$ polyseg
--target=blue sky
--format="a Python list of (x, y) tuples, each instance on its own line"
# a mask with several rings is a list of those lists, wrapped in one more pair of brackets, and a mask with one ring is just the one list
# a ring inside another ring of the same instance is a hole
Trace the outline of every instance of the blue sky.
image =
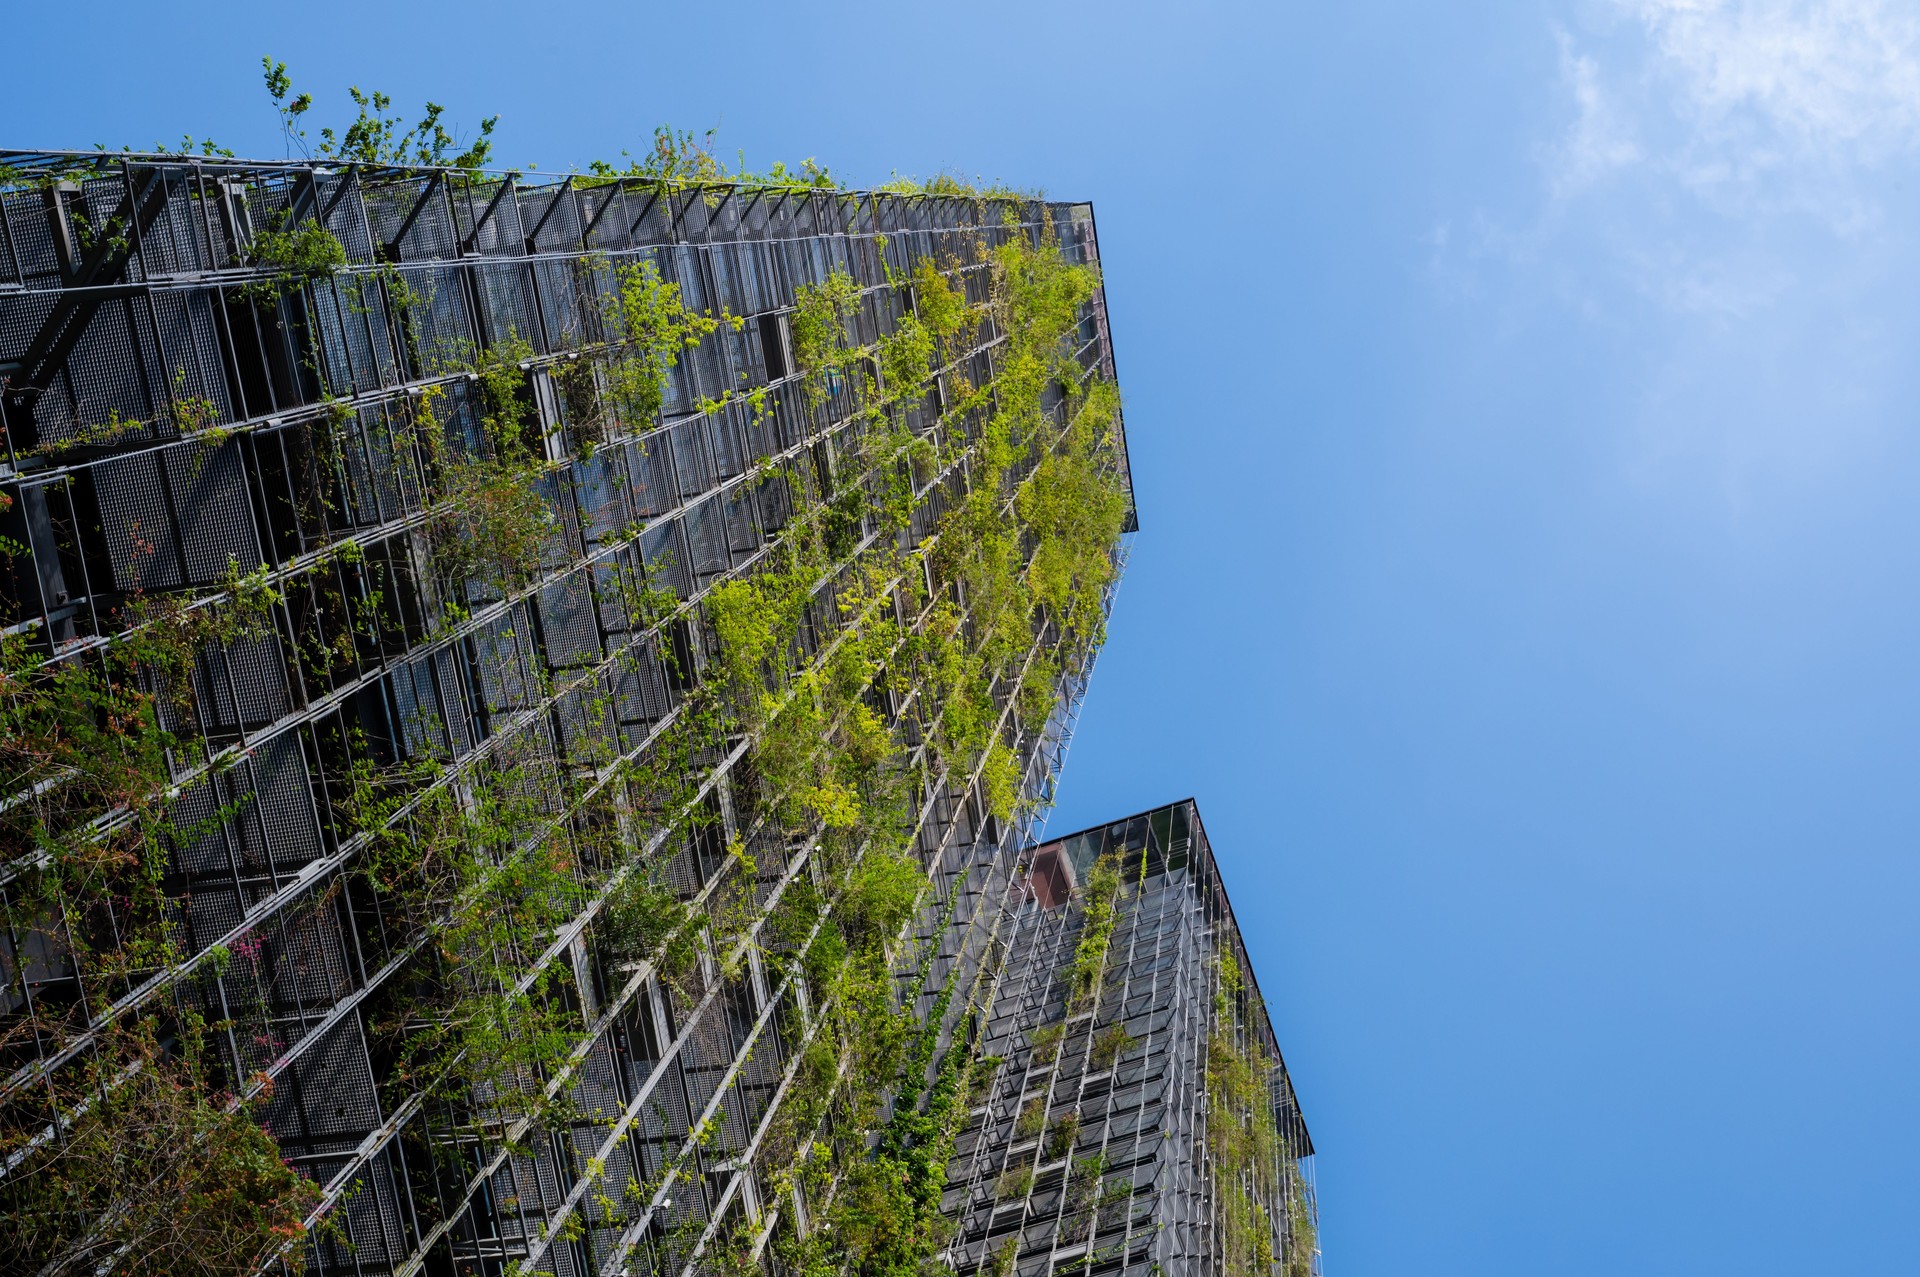
[(865, 6), (553, 6), (532, 17), (489, 1), (437, 8), (347, 1), (322, 7), (20, 6), (0, 94), (5, 145), (77, 146), (210, 134), (245, 153), (280, 153), (257, 62), (272, 51), (337, 119), (347, 83), (445, 103), (460, 121), (500, 112), (501, 160), (559, 170), (643, 144), (656, 122), (708, 128), (754, 163), (815, 155), (854, 181), (950, 167), (1096, 201), (1143, 524), (1071, 762), (1056, 831), (1193, 794), (1219, 850), (1317, 1140), (1330, 1275), (1912, 1273), (1920, 1250), (1920, 1104), (1916, 1097), (1920, 570), (1920, 17), (1883, 0), (1601, 0), (1507, 3)]

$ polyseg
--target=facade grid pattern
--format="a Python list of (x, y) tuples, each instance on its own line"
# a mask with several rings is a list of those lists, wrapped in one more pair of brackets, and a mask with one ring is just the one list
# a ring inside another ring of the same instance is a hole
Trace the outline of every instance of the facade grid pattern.
[[(803, 393), (792, 322), (797, 291), (844, 271), (860, 290), (848, 340), (871, 347), (913, 310), (899, 279), (932, 258), (974, 304), (987, 300), (988, 276), (973, 251), (1016, 237), (1097, 264), (1091, 207), (1064, 203), (529, 178), (518, 174), (159, 157), (5, 153), (0, 195), (0, 390), (4, 636), (51, 667), (102, 662), (126, 636), (130, 600), (163, 597), (212, 608), (250, 573), (275, 596), (264, 625), (205, 644), (157, 704), (169, 731), (164, 923), (178, 952), (167, 962), (91, 963), (70, 928), (125, 934), (154, 923), (107, 899), (49, 916), (26, 887), (47, 857), (9, 826), (0, 877), (0, 1099), (8, 1131), (32, 1135), (0, 1181), (66, 1135), (62, 1082), (99, 1063), (117, 1024), (190, 1012), (220, 1025), (215, 1072), (261, 1115), (287, 1161), (323, 1188), (302, 1261), (324, 1274), (678, 1273), (741, 1219), (765, 1220), (753, 1256), (778, 1270), (766, 1239), (785, 1209), (765, 1134), (821, 1016), (802, 971), (769, 969), (767, 921), (795, 883), (828, 887), (815, 844), (781, 833), (754, 792), (744, 737), (698, 756), (684, 818), (629, 831), (618, 863), (591, 834), (626, 806), (622, 768), (663, 747), (715, 653), (696, 605), (716, 584), (760, 572), (791, 527), (800, 472), (827, 487), (880, 489), (886, 476), (850, 469), (866, 421), (859, 385), (833, 378), (817, 401)], [(435, 789), (470, 803), (477, 776), (506, 776), (577, 863), (586, 903), (521, 960), (524, 993), (556, 969), (578, 1037), (566, 1070), (522, 1083), (566, 1098), (574, 1123), (514, 1123), (500, 1093), (454, 1101), (411, 1087), (390, 1043), (405, 989), (437, 971), (431, 928), (362, 872), (379, 842), (345, 810), (355, 766), (392, 767), (438, 759), (438, 778), (386, 817), (387, 836), (424, 826)], [(995, 688), (999, 734), (1019, 758), (1026, 814), (1007, 823), (988, 816), (980, 775), (949, 774), (913, 723), (912, 695), (878, 694), (882, 710), (914, 743), (914, 849), (934, 889), (899, 941), (901, 994), (923, 1008), (961, 972), (952, 1026), (991, 1005), (1016, 919), (999, 909), (1058, 775), (1092, 655), (1067, 671), (1042, 726), (1022, 725), (1011, 678)], [(401, 423), (430, 401), (454, 437), (479, 438), (486, 409), (473, 358), (525, 342), (520, 372), (548, 466), (539, 494), (554, 517), (535, 574), (509, 588), (431, 571), (434, 463)], [(619, 343), (606, 318), (618, 269), (644, 262), (695, 310), (736, 317), (672, 368), (658, 416), (587, 439), (569, 365)], [(802, 667), (829, 655), (847, 623), (834, 603), (860, 550), (889, 542), (910, 553), (968, 491), (981, 420), (947, 411), (957, 383), (991, 383), (1005, 338), (989, 320), (922, 401), (894, 409), (961, 460), (921, 482), (907, 527), (861, 517), (847, 562), (818, 585), (798, 638)], [(652, 866), (689, 907), (714, 919), (748, 900), (743, 967), (707, 948), (686, 976), (608, 959), (595, 923), (632, 865)], [(323, 226), (345, 250), (345, 265), (288, 282), (248, 254), (272, 227)], [(1103, 294), (1093, 294), (1070, 341), (1085, 378), (1114, 375)], [(614, 1212), (595, 1200), (597, 1181), (650, 1187), (641, 1209)], [(672, 596), (665, 619), (637, 610), (625, 582)], [(110, 840), (132, 817), (110, 808), (89, 829)], [(1064, 641), (1050, 625), (1035, 632), (1027, 663)], [(910, 593), (895, 589), (885, 603), (911, 631)]]
[[(1208, 1135), (1208, 1121), (1245, 1122), (1243, 1114), (1212, 1112), (1209, 1053), (1234, 1040), (1251, 1046), (1265, 1070), (1278, 1161), (1256, 1182), (1280, 1273), (1319, 1273), (1314, 1224), (1313, 1149), (1196, 806), (1188, 800), (1068, 836), (1024, 855), (1017, 890), (1009, 899), (1011, 940), (1000, 992), (985, 1021), (984, 1050), (1006, 1061), (955, 1145), (943, 1206), (957, 1227), (947, 1256), (959, 1273), (1030, 1277), (1057, 1273), (1222, 1275), (1239, 1271), (1224, 1242), (1219, 1168)], [(1119, 872), (1114, 918), (1095, 992), (1076, 997), (1073, 974), (1090, 915), (1084, 899), (1091, 875), (1103, 862)], [(1238, 991), (1222, 989), (1223, 954), (1244, 977)]]

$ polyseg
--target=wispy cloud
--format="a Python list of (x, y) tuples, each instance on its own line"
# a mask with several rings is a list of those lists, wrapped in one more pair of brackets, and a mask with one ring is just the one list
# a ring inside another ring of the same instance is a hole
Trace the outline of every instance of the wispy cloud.
[(1873, 162), (1889, 152), (1911, 150), (1920, 140), (1920, 57), (1915, 57), (1920, 24), (1908, 9), (1896, 9), (1878, 0), (1817, 0), (1813, 4), (1774, 0), (1616, 0), (1647, 28), (1667, 71), (1680, 84), (1696, 126), (1711, 133), (1748, 117), (1789, 148), (1852, 162)]
[(1551, 179), (1556, 196), (1569, 197), (1615, 170), (1639, 160), (1641, 151), (1630, 136), (1615, 104), (1601, 86), (1598, 65), (1592, 58), (1575, 53), (1571, 39), (1564, 32), (1560, 35), (1562, 83), (1576, 105), (1577, 117), (1556, 151)]
[(1544, 255), (1563, 241), (1665, 308), (1718, 319), (1739, 319), (1791, 301), (1794, 275), (1814, 257), (1805, 235), (1886, 248), (1907, 233), (1887, 204), (1920, 163), (1920, 10), (1886, 0), (1603, 0), (1599, 23), (1558, 37), (1561, 126), (1542, 153), (1546, 211), (1532, 229), (1509, 234)]
[(1876, 211), (1857, 186), (1862, 173), (1920, 151), (1920, 16), (1880, 0), (1612, 0), (1611, 10), (1644, 38), (1610, 43), (1608, 57), (1582, 50), (1566, 35), (1561, 36), (1561, 82), (1572, 117), (1548, 168), (1549, 190), (1560, 200), (1575, 197), (1612, 172), (1638, 163), (1722, 210), (1747, 214), (1766, 207), (1816, 210), (1841, 233), (1872, 225)]
[(1919, 339), (1920, 241), (1920, 0), (1569, 0), (1556, 63), (1542, 67), (1558, 115), (1535, 152), (1539, 179), (1520, 203), (1454, 212), (1452, 236), (1429, 242), (1430, 274), (1450, 296), (1482, 309), (1486, 329), (1523, 342), (1542, 322), (1543, 308), (1574, 316), (1621, 356), (1618, 390), (1637, 399), (1631, 433), (1651, 472), (1701, 466), (1748, 475), (1762, 465), (1793, 476), (1841, 457), (1860, 458), (1908, 422), (1920, 382), (1908, 352)]

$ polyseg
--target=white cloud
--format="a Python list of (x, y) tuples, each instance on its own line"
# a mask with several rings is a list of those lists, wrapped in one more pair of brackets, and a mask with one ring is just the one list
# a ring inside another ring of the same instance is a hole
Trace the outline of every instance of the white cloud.
[(1757, 316), (1790, 295), (1797, 278), (1791, 267), (1762, 255), (1728, 252), (1698, 258), (1668, 246), (1662, 251), (1622, 249), (1626, 274), (1641, 294), (1654, 299), (1669, 310), (1715, 322), (1738, 322)]
[(1920, 15), (1880, 0), (1611, 0), (1611, 11), (1625, 18), (1643, 38), (1613, 45), (1605, 61), (1577, 51), (1562, 37), (1561, 78), (1574, 115), (1549, 174), (1549, 187), (1558, 198), (1580, 193), (1597, 176), (1638, 158), (1708, 203), (1746, 215), (1763, 206), (1815, 212), (1843, 235), (1874, 225), (1878, 210), (1859, 190), (1861, 174), (1920, 151)]
[(1485, 308), (1488, 331), (1522, 342), (1547, 310), (1578, 317), (1601, 346), (1619, 353), (1620, 393), (1633, 395), (1631, 438), (1647, 473), (1699, 474), (1702, 465), (1748, 482), (1764, 470), (1786, 477), (1865, 455), (1908, 420), (1920, 380), (1908, 354), (1920, 329), (1920, 290), (1920, 0), (1565, 0), (1568, 23), (1551, 86), (1558, 109), (1525, 210), (1510, 204), (1456, 219), (1456, 235), (1432, 244), (1428, 275), (1462, 304)]
[(1575, 54), (1570, 38), (1560, 35), (1562, 80), (1578, 107), (1576, 120), (1556, 153), (1553, 180), (1554, 194), (1565, 198), (1589, 186), (1612, 171), (1634, 162), (1641, 154), (1609, 96), (1602, 89), (1597, 65), (1592, 58)]
[[(1803, 219), (1844, 240), (1884, 228), (1888, 170), (1911, 167), (1920, 154), (1920, 13), (1884, 0), (1604, 0), (1608, 20), (1580, 40), (1560, 34), (1559, 89), (1567, 122), (1545, 152), (1545, 182), (1557, 220), (1584, 206), (1609, 207), (1613, 232), (1641, 241), (1627, 247), (1644, 254), (1651, 235), (1691, 234), (1708, 253), (1724, 244), (1727, 231), (1751, 232), (1778, 218)], [(1721, 218), (1725, 224), (1703, 235), (1698, 215)]]
[(1870, 163), (1920, 144), (1920, 20), (1879, 0), (1733, 0), (1615, 0), (1645, 26), (1659, 55), (1659, 68), (1680, 87), (1682, 117), (1708, 136), (1734, 127), (1759, 126), (1780, 149), (1845, 162)]

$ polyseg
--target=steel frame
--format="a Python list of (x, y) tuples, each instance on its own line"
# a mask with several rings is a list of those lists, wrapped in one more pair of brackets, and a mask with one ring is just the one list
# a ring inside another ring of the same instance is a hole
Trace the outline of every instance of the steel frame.
[[(867, 344), (891, 329), (904, 301), (885, 273), (1007, 236), (1053, 236), (1071, 259), (1099, 261), (1089, 205), (715, 185), (667, 190), (639, 181), (179, 156), (0, 151), (0, 490), (13, 499), (0, 530), (27, 548), (0, 586), (4, 628), (58, 661), (84, 661), (120, 639), (119, 608), (135, 593), (173, 593), (210, 606), (229, 564), (262, 565), (280, 595), (270, 635), (203, 653), (191, 695), (204, 740), (172, 759), (178, 809), (209, 830), (170, 867), (167, 885), (190, 956), (110, 986), (105, 1016), (86, 1013), (98, 974), (77, 967), (12, 908), (17, 877), (39, 863), (33, 848), (9, 847), (0, 875), (6, 1022), (32, 1028), (31, 1047), (1, 1062), (0, 1103), (31, 1110), (60, 1070), (86, 1061), (106, 1023), (167, 1002), (208, 1007), (225, 1023), (223, 1071), (262, 1111), (288, 1159), (325, 1187), (306, 1259), (318, 1273), (500, 1273), (516, 1261), (559, 1274), (652, 1273), (669, 1258), (659, 1239), (701, 1223), (699, 1246), (742, 1212), (766, 1219), (758, 1249), (782, 1210), (758, 1147), (799, 1045), (820, 1021), (802, 981), (771, 982), (756, 956), (732, 984), (709, 952), (690, 996), (677, 995), (649, 968), (612, 970), (595, 947), (593, 923), (610, 883), (527, 966), (570, 965), (582, 1003), (580, 1043), (567, 1070), (544, 1084), (615, 1124), (444, 1137), (462, 1124), (396, 1083), (367, 1030), (421, 946), (353, 872), (367, 837), (348, 828), (336, 801), (352, 729), (386, 760), (432, 751), (449, 759), (445, 785), (509, 752), (533, 756), (570, 798), (551, 807), (550, 832), (566, 838), (585, 799), (614, 782), (612, 767), (571, 768), (586, 697), (620, 705), (616, 756), (642, 757), (674, 722), (687, 690), (662, 648), (706, 659), (690, 609), (716, 582), (756, 571), (785, 530), (789, 507), (763, 462), (836, 464), (860, 417), (852, 386), (810, 409), (799, 393), (787, 328), (796, 287), (845, 268), (863, 289), (855, 336)], [(534, 347), (526, 368), (546, 428), (566, 430), (551, 371), (610, 340), (599, 318), (610, 262), (650, 260), (690, 301), (746, 320), (681, 361), (659, 423), (562, 463), (549, 489), (561, 545), (537, 581), (508, 595), (454, 597), (420, 569), (425, 463), (398, 443), (386, 417), (433, 390), (469, 421), (478, 408), (460, 356), (517, 335)], [(916, 844), (936, 889), (900, 948), (973, 973), (963, 1012), (991, 1000), (1012, 863), (1050, 803), (1086, 675), (1081, 669), (1039, 733), (1023, 732), (1002, 687), (1003, 731), (1021, 752), (1037, 812), (1005, 828), (983, 815), (977, 778), (927, 774)], [(730, 779), (750, 740), (710, 763), (694, 798), (754, 849), (763, 912), (817, 862), (738, 811)], [(262, 229), (312, 220), (346, 248), (347, 266), (288, 287), (248, 254)], [(705, 908), (726, 875), (710, 835), (678, 828), (632, 850), (634, 863), (665, 861), (685, 899)], [(684, 1162), (628, 1227), (603, 1226), (590, 1205), (588, 1160), (643, 1183)], [(302, 457), (344, 405), (352, 410), (333, 511), (303, 503)], [(674, 591), (684, 607), (665, 624), (635, 620), (607, 587), (614, 565)], [(901, 548), (920, 544), (970, 475), (965, 463), (930, 482)], [(1104, 294), (1087, 307), (1076, 354), (1087, 375), (1113, 375)], [(816, 660), (840, 631), (832, 576), (822, 581), (802, 646)], [(773, 419), (756, 426), (739, 400), (702, 410), (729, 389), (775, 391)], [(301, 648), (314, 635), (352, 648), (346, 670), (316, 669)], [(990, 328), (961, 364), (976, 384), (990, 379), (999, 338)], [(915, 410), (916, 431), (970, 431), (970, 424)], [(181, 430), (175, 407), (204, 399), (215, 418)], [(80, 1008), (81, 1031), (59, 1037), (39, 1027)], [(349, 537), (366, 563), (349, 567), (327, 549)], [(954, 276), (980, 301), (985, 276), (960, 267)], [(903, 997), (924, 968), (902, 956)], [(721, 1134), (704, 1148), (692, 1136), (711, 1117)], [(250, 955), (215, 973), (216, 949)], [(396, 281), (417, 300), (403, 315)]]
[[(960, 1274), (1167, 1274), (1171, 1277), (1228, 1277), (1214, 1201), (1215, 1173), (1207, 1138), (1209, 1044), (1222, 1031), (1257, 1045), (1273, 1065), (1270, 1090), (1282, 1157), (1296, 1166), (1307, 1212), (1313, 1217), (1313, 1147), (1196, 806), (1188, 800), (1065, 836), (1022, 856), (1003, 987), (987, 1018), (983, 1049), (1007, 1061), (955, 1147), (943, 1205), (958, 1227), (947, 1258)], [(1099, 996), (1080, 1006), (1070, 1001), (1069, 976), (1086, 915), (1067, 890), (1108, 854), (1117, 859), (1122, 883)], [(1077, 1113), (1079, 1126), (1070, 1147), (1055, 1153), (1044, 1130), (1022, 1129), (1021, 1114), (1031, 1106), (1050, 1120)], [(1245, 981), (1225, 1024), (1216, 1015), (1219, 951), (1231, 952)], [(1108, 1026), (1122, 1026), (1137, 1044), (1105, 1068), (1096, 1057), (1095, 1038)], [(1293, 1253), (1284, 1197), (1264, 1202), (1274, 1223), (1273, 1253), (1283, 1261)], [(1063, 1042), (1056, 1063), (1032, 1038), (1059, 1025)], [(1104, 1195), (1074, 1181), (1097, 1158)], [(1012, 1269), (1000, 1268), (1010, 1242), (1018, 1246)], [(1303, 1257), (1317, 1274), (1318, 1250)]]

